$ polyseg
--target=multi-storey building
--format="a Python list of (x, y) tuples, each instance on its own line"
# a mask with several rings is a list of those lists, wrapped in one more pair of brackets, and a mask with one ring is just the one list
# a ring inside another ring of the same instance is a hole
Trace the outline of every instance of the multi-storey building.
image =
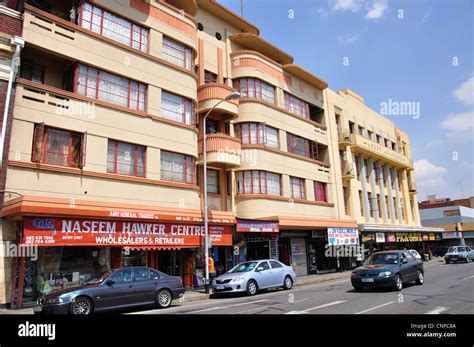
[(351, 244), (358, 243), (358, 223), (362, 232), (408, 231), (421, 232), (408, 138), (389, 121), (363, 105), (363, 99), (350, 91), (332, 92), (325, 81), (294, 63), (293, 57), (260, 37), (258, 28), (213, 0), (106, 0), (65, 2), (56, 0), (30, 2), (13, 1), (20, 12), (8, 10), (21, 21), (21, 35), (27, 43), (21, 52), (21, 68), (14, 85), (13, 116), (5, 189), (10, 192), (3, 207), (2, 242), (40, 246), (37, 262), (27, 257), (2, 265), (0, 304), (11, 303), (16, 305), (49, 291), (80, 283), (95, 272), (113, 267), (147, 265), (182, 278), (187, 287), (199, 286), (203, 271), (203, 141), (204, 115), (229, 94), (238, 91), (242, 98), (221, 102), (206, 119), (207, 174), (212, 255), (219, 274), (240, 260), (272, 257), (293, 265), (299, 276), (336, 269), (336, 258), (325, 256), (326, 245), (345, 239)]

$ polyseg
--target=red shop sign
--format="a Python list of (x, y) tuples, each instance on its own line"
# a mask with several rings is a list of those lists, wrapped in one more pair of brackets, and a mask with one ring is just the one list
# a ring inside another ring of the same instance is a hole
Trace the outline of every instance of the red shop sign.
[(236, 229), (237, 232), (251, 232), (274, 233), (279, 233), (279, 223), (277, 222), (262, 221), (244, 220), (237, 220)]
[[(52, 246), (126, 246), (201, 247), (204, 243), (204, 224), (187, 224), (145, 221), (127, 221), (63, 218), (28, 217), (24, 219), (23, 245)], [(209, 234), (213, 246), (232, 246), (232, 227), (227, 225), (223, 226), (209, 225)]]
[(388, 233), (387, 236), (387, 242), (396, 242), (396, 234), (392, 233)]

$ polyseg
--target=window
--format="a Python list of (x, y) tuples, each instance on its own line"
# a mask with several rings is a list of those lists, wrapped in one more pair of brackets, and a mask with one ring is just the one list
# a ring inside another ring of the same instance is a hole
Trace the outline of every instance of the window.
[(133, 272), (134, 270), (135, 281), (146, 281), (151, 279), (150, 273), (148, 269), (142, 268), (144, 269), (134, 269)]
[(166, 180), (180, 182), (184, 183), (195, 184), (195, 161), (192, 157), (170, 152), (165, 151), (161, 151), (161, 179)]
[(277, 261), (270, 261), (270, 266), (271, 264), (272, 269), (278, 268), (282, 268), (283, 267), (282, 264)]
[(315, 142), (293, 134), (287, 133), (287, 138), (288, 152), (314, 159), (319, 159), (318, 148), (318, 144)]
[(327, 202), (327, 184), (322, 182), (315, 181), (314, 183), (315, 199), (316, 201)]
[(100, 35), (121, 43), (141, 51), (146, 52), (148, 51), (148, 44), (149, 30), (145, 28), (116, 15), (88, 3), (84, 3), (80, 12), (80, 20), (79, 22), (81, 27), (92, 31)]
[(220, 189), (219, 170), (215, 170), (209, 169), (207, 171), (207, 189), (209, 193), (221, 194), (220, 193)]
[(205, 84), (216, 83), (217, 81), (217, 74), (213, 73), (209, 71), (205, 70), (204, 77), (204, 82)]
[(203, 24), (199, 22), (198, 25), (198, 29), (199, 31), (203, 31), (204, 29), (204, 28)]
[(219, 132), (219, 123), (217, 120), (208, 118), (206, 120), (206, 134), (218, 134)]
[(39, 162), (49, 164), (80, 168), (85, 167), (85, 149), (86, 135), (74, 132), (54, 128), (46, 127), (45, 127), (43, 123), (35, 125), (34, 134), (32, 160), (34, 162)]
[(263, 123), (242, 123), (235, 126), (235, 136), (241, 139), (242, 144), (263, 144), (269, 147), (279, 148), (279, 140), (278, 129), (268, 126)]
[(292, 198), (301, 199), (305, 199), (305, 189), (304, 184), (305, 186), (305, 180), (301, 178), (294, 177), (290, 177), (291, 192), (291, 196)]
[(192, 125), (196, 123), (195, 112), (195, 104), (191, 100), (184, 97), (167, 92), (162, 90), (161, 97), (161, 115), (164, 117), (183, 123), (188, 125)]
[(263, 268), (258, 271), (260, 271), (269, 270), (270, 268), (270, 267), (267, 261), (262, 261), (264, 262), (260, 262), (257, 268), (257, 269), (261, 268)]
[(141, 111), (145, 111), (146, 86), (141, 83), (87, 66), (82, 64), (78, 64), (78, 71), (75, 86), (75, 92), (81, 95), (122, 106)]
[(194, 71), (195, 66), (194, 61), (194, 56), (192, 50), (188, 47), (165, 36), (163, 36), (163, 40), (162, 57), (173, 64), (181, 67), (186, 69), (190, 71)]
[(21, 72), (20, 76), (25, 79), (30, 80), (30, 81), (43, 84), (44, 82), (44, 74), (45, 70), (44, 66), (39, 65), (27, 60), (28, 61), (22, 61), (21, 64)]
[(124, 283), (128, 283), (132, 282), (132, 270), (130, 269), (126, 269), (128, 270), (121, 270), (112, 275), (110, 279), (114, 281), (117, 284)]
[(269, 103), (275, 104), (275, 87), (269, 84), (258, 79), (252, 78), (241, 78), (234, 81), (235, 85), (234, 87), (240, 92), (242, 97), (254, 98), (262, 100)]
[(305, 118), (310, 119), (310, 107), (308, 103), (288, 93), (284, 92), (284, 99), (285, 109), (289, 112), (296, 114)]
[(350, 134), (354, 134), (354, 129), (355, 123), (350, 121), (349, 122), (349, 128)]
[(218, 40), (220, 41), (222, 39), (222, 35), (218, 32), (217, 31), (215, 35), (217, 39)]
[(251, 171), (241, 171), (237, 173), (238, 193), (241, 194), (260, 194), (277, 195), (281, 195), (281, 176), (278, 174), (263, 171), (253, 170)]
[(143, 177), (145, 176), (145, 147), (138, 145), (121, 142), (113, 140), (109, 140), (108, 143), (107, 166), (107, 172), (112, 173), (122, 174)]
[(153, 280), (159, 280), (160, 278), (160, 276), (158, 271), (155, 271), (150, 269), (150, 273), (152, 281)]

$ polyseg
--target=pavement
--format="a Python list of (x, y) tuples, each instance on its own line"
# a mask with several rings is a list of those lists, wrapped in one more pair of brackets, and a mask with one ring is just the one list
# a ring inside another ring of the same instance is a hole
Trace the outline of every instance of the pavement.
[[(361, 293), (353, 292), (349, 279), (352, 271), (339, 272), (299, 277), (292, 291), (271, 290), (250, 298), (245, 296), (221, 296), (215, 299), (202, 291), (187, 291), (182, 299), (174, 301), (172, 307), (165, 310), (137, 308), (123, 313), (141, 314), (206, 313), (233, 314), (238, 313), (366, 313), (374, 311), (378, 313), (427, 313), (431, 308), (440, 312), (456, 310), (456, 313), (474, 313), (474, 298), (472, 294), (474, 286), (474, 263), (464, 264), (444, 264), (443, 258), (435, 258), (425, 264), (425, 283), (422, 287), (409, 284), (400, 292), (374, 291), (365, 291)], [(1, 309), (0, 314), (33, 314), (32, 307), (13, 310)], [(436, 306), (431, 302), (437, 302)]]

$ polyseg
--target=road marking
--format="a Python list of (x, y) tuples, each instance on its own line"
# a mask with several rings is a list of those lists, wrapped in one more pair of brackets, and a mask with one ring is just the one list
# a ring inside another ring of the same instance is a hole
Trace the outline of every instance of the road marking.
[(440, 314), (440, 313), (445, 311), (449, 309), (450, 308), (438, 306), (436, 308), (432, 310), (427, 312), (426, 314)]
[(474, 278), (474, 274), (473, 276), (469, 276), (461, 279), (462, 281), (465, 280), (469, 279)]
[(310, 311), (335, 305), (343, 303), (348, 301), (343, 300), (340, 300), (332, 302), (329, 303), (314, 307), (310, 308), (300, 311), (293, 311), (287, 312), (284, 314), (304, 314), (309, 312)]
[(309, 300), (309, 298), (305, 298), (305, 299), (298, 300), (291, 302), (287, 302), (271, 305), (266, 306), (248, 310), (236, 312), (236, 313), (233, 314), (239, 314), (251, 312), (268, 308), (281, 306), (283, 305), (292, 304)]
[(361, 314), (372, 311), (372, 310), (376, 310), (376, 309), (395, 303), (393, 301), (380, 305), (376, 306), (369, 309), (366, 309), (366, 310), (355, 313), (356, 314)]
[(224, 309), (232, 307), (242, 306), (243, 305), (247, 305), (255, 303), (269, 301), (266, 299), (261, 299), (263, 300), (258, 300), (247, 302), (230, 305), (222, 306), (218, 306), (205, 309), (187, 312), (188, 313), (206, 312), (209, 311)]

